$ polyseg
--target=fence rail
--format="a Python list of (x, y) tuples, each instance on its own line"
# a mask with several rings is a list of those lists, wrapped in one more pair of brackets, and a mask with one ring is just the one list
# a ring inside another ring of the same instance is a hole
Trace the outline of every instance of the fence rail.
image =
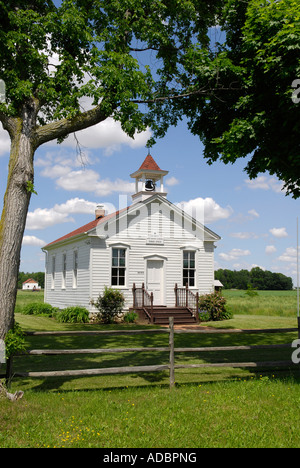
[(90, 354), (136, 352), (169, 352), (169, 361), (164, 364), (144, 366), (129, 366), (105, 368), (43, 371), (41, 372), (13, 372), (13, 356), (7, 360), (6, 367), (6, 380), (8, 387), (13, 377), (44, 377), (77, 376), (117, 374), (147, 372), (155, 372), (169, 370), (169, 383), (171, 389), (175, 384), (175, 369), (190, 368), (221, 367), (257, 368), (270, 367), (296, 367), (292, 361), (274, 361), (205, 363), (193, 364), (175, 364), (175, 353), (225, 351), (269, 349), (291, 348), (291, 344), (261, 345), (233, 346), (203, 347), (188, 347), (175, 348), (174, 343), (174, 335), (190, 333), (193, 334), (217, 334), (221, 333), (225, 334), (230, 333), (253, 334), (299, 332), (299, 328), (272, 329), (253, 329), (249, 330), (233, 329), (192, 329), (186, 330), (174, 329), (174, 318), (169, 316), (169, 328), (164, 329), (124, 330), (80, 331), (62, 331), (48, 332), (44, 331), (28, 332), (25, 335), (32, 336), (95, 335), (125, 335), (148, 334), (169, 334), (169, 345), (164, 347), (117, 348), (68, 349), (35, 349), (29, 350), (21, 355), (37, 355)]

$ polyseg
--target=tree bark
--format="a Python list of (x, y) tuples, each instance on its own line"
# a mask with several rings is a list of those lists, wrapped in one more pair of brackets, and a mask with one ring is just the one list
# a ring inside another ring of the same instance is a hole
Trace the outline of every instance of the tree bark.
[(27, 105), (24, 106), (22, 118), (14, 119), (15, 124), (13, 129), (10, 133), (11, 137), (11, 148), (6, 191), (4, 197), (3, 209), (0, 224), (0, 338), (3, 340), (7, 332), (13, 326), (14, 320), (14, 312), (17, 288), (17, 282), (20, 259), (20, 254), (28, 209), (31, 195), (30, 186), (32, 187), (34, 176), (33, 164), (34, 148), (31, 137), (32, 125), (35, 120), (35, 116), (36, 112), (33, 106)]

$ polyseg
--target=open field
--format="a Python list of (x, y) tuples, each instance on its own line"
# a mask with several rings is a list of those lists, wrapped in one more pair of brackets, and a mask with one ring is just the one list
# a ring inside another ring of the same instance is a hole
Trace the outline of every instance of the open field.
[[(66, 377), (42, 379), (14, 378), (11, 391), (22, 389), (25, 393), (22, 399), (14, 403), (0, 398), (0, 447), (54, 447), (153, 448), (252, 447), (300, 447), (300, 434), (298, 430), (300, 414), (300, 375), (298, 370), (294, 371), (287, 369), (257, 369), (226, 368), (179, 369), (175, 371), (176, 388), (169, 391), (169, 372), (81, 377)], [(166, 363), (168, 359), (168, 352), (128, 352), (119, 354), (43, 356), (16, 357), (15, 371), (83, 368)], [(158, 347), (167, 345), (168, 334), (154, 335), (91, 336), (39, 336), (26, 338), (29, 348), (70, 348)], [(252, 314), (240, 309), (231, 320), (205, 324), (219, 328), (288, 328), (297, 326), (296, 313), (292, 314), (293, 303), (289, 311), (276, 315), (267, 312), (267, 305), (285, 294), (267, 292), (259, 296), (266, 309), (249, 307), (257, 297), (249, 298), (248, 310), (252, 310)], [(239, 334), (175, 335), (175, 347), (217, 346), (291, 343), (297, 337), (297, 333), (291, 333), (243, 335)], [(291, 359), (291, 348), (284, 349), (175, 354), (176, 363), (193, 363), (206, 362)], [(118, 325), (62, 324), (48, 318), (16, 314), (16, 320), (24, 330), (60, 330), (117, 328), (142, 329), (142, 325)], [(244, 291), (224, 291), (230, 305), (243, 302)], [(18, 294), (18, 306), (29, 298), (41, 299), (41, 293)], [(296, 295), (290, 291), (290, 299), (295, 302)]]
[[(297, 309), (297, 293), (295, 290), (291, 291), (258, 291), (258, 296), (251, 297), (247, 296), (246, 292), (242, 290), (223, 290), (222, 293), (225, 297), (234, 314), (259, 315), (285, 317), (296, 317)], [(18, 293), (16, 307), (16, 312), (19, 312), (21, 307), (32, 302), (44, 302), (44, 292), (42, 291), (37, 292), (23, 291), (19, 290)]]
[(234, 314), (260, 315), (284, 317), (296, 317), (297, 313), (297, 293), (295, 290), (289, 291), (257, 291), (258, 295), (257, 296), (249, 297), (244, 290), (223, 290), (223, 294), (232, 310)]
[(15, 313), (21, 312), (20, 311), (20, 309), (27, 304), (35, 302), (44, 302), (44, 292), (43, 290), (34, 292), (25, 290), (18, 290), (16, 304), (15, 309)]

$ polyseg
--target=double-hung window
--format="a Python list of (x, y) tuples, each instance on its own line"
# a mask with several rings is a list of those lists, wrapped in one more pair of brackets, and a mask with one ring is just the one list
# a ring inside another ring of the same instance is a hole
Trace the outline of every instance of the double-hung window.
[(113, 248), (112, 251), (112, 261), (111, 278), (111, 282), (112, 286), (125, 286), (126, 263), (126, 249), (122, 248)]
[(183, 287), (187, 284), (192, 287), (196, 285), (195, 282), (195, 252), (193, 251), (183, 251)]

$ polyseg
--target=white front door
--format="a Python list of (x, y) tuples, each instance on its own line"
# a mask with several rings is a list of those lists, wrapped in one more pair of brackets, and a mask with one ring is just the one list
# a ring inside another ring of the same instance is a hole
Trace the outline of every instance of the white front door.
[(153, 292), (153, 301), (154, 305), (163, 305), (163, 267), (164, 263), (163, 260), (147, 260), (147, 286), (146, 288), (149, 293)]

